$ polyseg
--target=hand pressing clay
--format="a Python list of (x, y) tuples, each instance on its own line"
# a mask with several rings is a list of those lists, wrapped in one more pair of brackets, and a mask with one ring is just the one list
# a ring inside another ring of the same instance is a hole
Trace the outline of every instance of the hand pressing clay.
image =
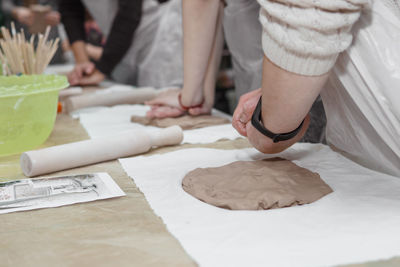
[(319, 175), (308, 170), (300, 167), (290, 161), (280, 158), (274, 158), (265, 160), (251, 161), (238, 161), (224, 166), (213, 168), (202, 168), (196, 169), (188, 173), (184, 178), (182, 182), (182, 187), (186, 192), (204, 202), (222, 208), (234, 210), (255, 210), (281, 208), (311, 203), (332, 192), (332, 189), (321, 179)]
[(131, 116), (131, 122), (139, 123), (145, 125), (154, 126), (163, 128), (171, 126), (176, 125), (180, 126), (183, 130), (186, 130), (202, 128), (210, 126), (218, 125), (231, 123), (229, 119), (215, 116), (207, 115), (194, 116), (184, 115), (184, 116), (173, 118), (164, 118), (160, 119), (156, 118), (150, 118), (139, 116)]

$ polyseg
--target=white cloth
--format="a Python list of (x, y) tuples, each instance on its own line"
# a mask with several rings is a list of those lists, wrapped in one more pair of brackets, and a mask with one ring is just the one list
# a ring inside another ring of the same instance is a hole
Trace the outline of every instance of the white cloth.
[(279, 156), (292, 160), (300, 166), (318, 173), (325, 182), (335, 191), (312, 204), (288, 208), (262, 211), (234, 211), (218, 208), (204, 203), (187, 194), (181, 187), (181, 182), (185, 174), (198, 167), (212, 167), (221, 166), (239, 160), (255, 160), (268, 157), (252, 149), (234, 150), (220, 150), (199, 148), (193, 149), (184, 149), (167, 154), (120, 159), (120, 163), (144, 195), (156, 214), (161, 217), (168, 229), (178, 240), (186, 251), (201, 266), (275, 266), (301, 267), (328, 266), (383, 259), (400, 255), (400, 215), (400, 179), (372, 171), (352, 162), (323, 145), (297, 144)]
[[(141, 116), (145, 116), (146, 112), (151, 108), (149, 106), (141, 105), (120, 105), (112, 107), (96, 107), (83, 109), (75, 111), (71, 114), (75, 118), (79, 118), (81, 123), (91, 138), (107, 136), (112, 136), (113, 134), (128, 130), (137, 129), (158, 130), (158, 127), (150, 126), (144, 126), (130, 121), (132, 115)], [(213, 126), (190, 130), (183, 131), (184, 136), (183, 143), (196, 144), (202, 144), (211, 143), (223, 139), (233, 140), (241, 137), (230, 123), (221, 125)], [(213, 110), (213, 115), (230, 118), (231, 117), (219, 111)]]

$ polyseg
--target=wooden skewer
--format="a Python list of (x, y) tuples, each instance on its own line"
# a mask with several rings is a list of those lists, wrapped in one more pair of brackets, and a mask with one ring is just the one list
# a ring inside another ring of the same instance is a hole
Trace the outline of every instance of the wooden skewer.
[(35, 35), (32, 35), (29, 41), (25, 39), (25, 35), (23, 30), (18, 33), (15, 28), (14, 24), (12, 23), (11, 28), (11, 32), (5, 28), (1, 26), (1, 32), (3, 35), (3, 39), (0, 39), (0, 59), (2, 63), (0, 67), (4, 67), (6, 71), (6, 75), (25, 74), (39, 74), (43, 73), (45, 69), (50, 62), (57, 50), (59, 42), (59, 38), (48, 41), (48, 37), (50, 32), (50, 26), (47, 27), (44, 35), (39, 34), (36, 49), (34, 46)]

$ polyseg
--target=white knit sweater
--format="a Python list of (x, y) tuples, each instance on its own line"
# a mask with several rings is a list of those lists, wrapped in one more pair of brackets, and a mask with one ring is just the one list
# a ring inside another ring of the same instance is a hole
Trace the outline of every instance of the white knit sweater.
[(265, 55), (273, 62), (280, 67), (288, 71), (304, 75), (320, 75), (329, 71), (333, 66), (339, 53), (343, 51), (350, 45), (352, 40), (351, 27), (359, 18), (362, 8), (368, 5), (371, 0), (258, 0), (261, 6), (260, 17), (260, 21), (263, 27), (262, 43)]

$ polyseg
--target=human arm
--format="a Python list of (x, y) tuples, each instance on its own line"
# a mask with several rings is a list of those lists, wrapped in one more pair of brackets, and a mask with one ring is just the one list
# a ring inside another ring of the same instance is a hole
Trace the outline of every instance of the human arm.
[(80, 0), (60, 0), (59, 4), (59, 8), (61, 15), (61, 19), (66, 31), (75, 60), (76, 64), (73, 70), (68, 74), (68, 78), (70, 85), (75, 85), (79, 84), (81, 80), (84, 76), (90, 76), (94, 72), (95, 68), (93, 63), (91, 63), (87, 54), (85, 47), (85, 40), (86, 36), (84, 28), (85, 14), (85, 8)]
[(152, 105), (152, 109), (147, 115), (150, 117), (165, 117), (182, 115), (184, 111), (178, 101), (178, 95), (181, 94), (181, 103), (185, 106), (191, 107), (203, 103), (202, 108), (192, 108), (187, 111), (191, 114), (196, 115), (210, 112), (214, 101), (215, 80), (220, 60), (223, 40), (222, 27), (222, 18), (223, 6), (220, 0), (195, 0), (191, 1), (183, 1), (183, 34), (184, 54), (183, 58), (184, 62), (184, 84), (182, 90), (172, 90), (168, 93), (162, 94), (152, 101), (146, 103)]
[(142, 14), (142, 4), (143, 0), (118, 0), (118, 11), (113, 21), (112, 26), (99, 61), (96, 64), (97, 69), (106, 75), (110, 75), (114, 68), (122, 59), (130, 47), (133, 41), (134, 34), (140, 23)]
[[(111, 30), (99, 61), (95, 64), (91, 63), (85, 46), (84, 15), (84, 8), (80, 0), (62, 0), (60, 4), (60, 9), (62, 12), (62, 17), (71, 45), (77, 64), (75, 68), (69, 75), (69, 80), (71, 84), (79, 84), (83, 85), (92, 84), (96, 84), (104, 80), (105, 76), (109, 75), (125, 54), (131, 45), (134, 33), (140, 23), (142, 8), (142, 0), (119, 0), (118, 5), (118, 10), (112, 25)], [(77, 33), (73, 30), (78, 28)]]
[[(264, 56), (262, 88), (251, 92), (242, 97), (233, 117), (233, 124), (240, 134), (247, 136), (251, 144), (260, 151), (266, 153), (277, 153), (284, 150), (300, 140), (305, 133), (309, 124), (309, 119), (307, 115), (314, 101), (328, 77), (328, 73), (318, 76), (306, 76), (293, 73), (285, 70), (275, 65), (266, 57)], [(262, 94), (262, 123), (265, 128), (274, 133), (285, 133), (290, 132), (297, 128), (304, 119), (303, 125), (300, 131), (294, 138), (276, 143), (270, 138), (266, 137), (253, 127), (251, 121), (251, 117)]]
[[(315, 99), (318, 95), (328, 77), (328, 73), (334, 64), (339, 53), (347, 48), (351, 42), (350, 28), (359, 17), (361, 9), (369, 1), (353, 1), (349, 0), (312, 3), (311, 1), (302, 1), (300, 5), (291, 6), (293, 0), (282, 0), (275, 2), (265, 1), (260, 1), (262, 8), (260, 19), (263, 26), (263, 46), (265, 55), (263, 66), (263, 76), (262, 89), (258, 92), (252, 92), (243, 96), (234, 114), (233, 125), (242, 135), (247, 136), (250, 142), (259, 150), (265, 153), (276, 153), (284, 150), (299, 140), (304, 134), (308, 126), (309, 119), (307, 115)], [(293, 131), (305, 120), (300, 132), (292, 139), (276, 143), (256, 130), (251, 123), (251, 117), (260, 96), (262, 94), (262, 124), (269, 130), (275, 133), (284, 133)]]
[[(189, 113), (192, 115), (197, 115), (210, 113), (214, 105), (215, 95), (215, 89), (218, 73), (219, 68), (221, 61), (224, 40), (223, 33), (222, 21), (223, 17), (223, 4), (221, 1), (220, 4), (219, 13), (217, 23), (217, 27), (214, 39), (213, 46), (208, 64), (203, 87), (204, 102), (201, 107), (189, 109)], [(182, 92), (182, 100), (184, 96), (184, 92)]]

